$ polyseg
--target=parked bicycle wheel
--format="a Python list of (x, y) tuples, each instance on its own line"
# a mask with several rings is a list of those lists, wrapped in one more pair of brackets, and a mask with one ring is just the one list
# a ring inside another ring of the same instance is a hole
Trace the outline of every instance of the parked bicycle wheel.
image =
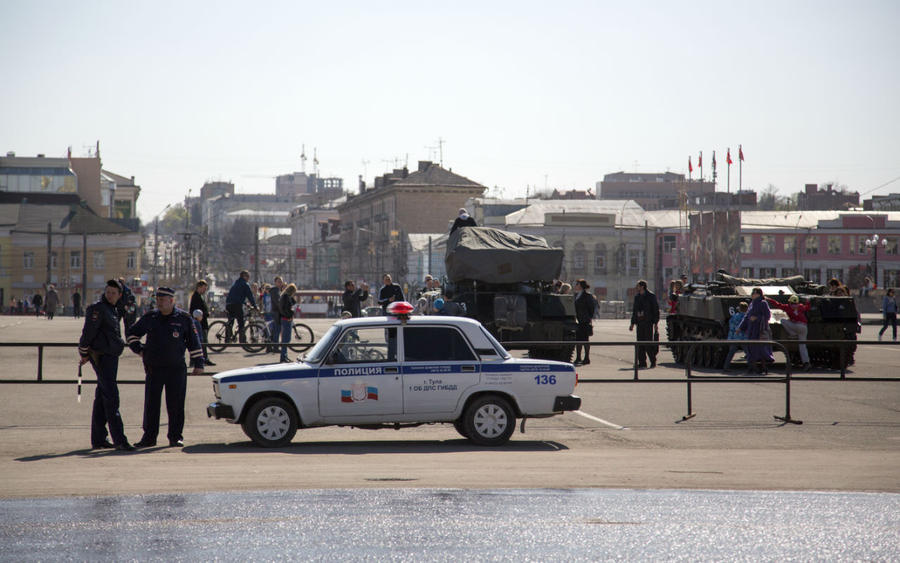
[(262, 352), (269, 344), (269, 330), (264, 322), (255, 321), (248, 324), (246, 328), (247, 336), (246, 342), (243, 346), (244, 350), (250, 353), (255, 353)]
[[(221, 352), (226, 349), (227, 337), (227, 326), (225, 321), (218, 320), (211, 323), (210, 324), (207, 337), (208, 337), (208, 341), (207, 346), (208, 350), (215, 352)], [(221, 346), (218, 344), (224, 344)]]
[(287, 345), (293, 352), (302, 352), (308, 350), (315, 342), (314, 334), (311, 328), (305, 324), (297, 322), (292, 324), (293, 332), (293, 337), (292, 342)]

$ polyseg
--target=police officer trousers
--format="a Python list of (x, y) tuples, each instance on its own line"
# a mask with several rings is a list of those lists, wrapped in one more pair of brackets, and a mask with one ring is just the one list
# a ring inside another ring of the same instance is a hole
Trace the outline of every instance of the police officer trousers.
[[(651, 345), (647, 346), (638, 346), (637, 357), (639, 366), (646, 366), (647, 360), (646, 358), (649, 357), (651, 363), (655, 364), (658, 350), (658, 345)], [(639, 322), (635, 324), (637, 331), (636, 339), (639, 341), (654, 341), (654, 325), (649, 322)]]
[(168, 440), (173, 441), (183, 439), (182, 433), (185, 419), (184, 410), (186, 393), (187, 371), (185, 364), (170, 366), (152, 366), (145, 363), (145, 387), (143, 429), (143, 442), (156, 442), (159, 431), (162, 388), (165, 388), (168, 420)]
[(123, 422), (119, 411), (120, 399), (117, 384), (117, 372), (119, 357), (115, 355), (105, 354), (97, 354), (90, 360), (97, 377), (97, 383), (92, 411), (91, 434), (91, 442), (94, 446), (102, 444), (107, 440), (107, 428), (114, 444), (118, 445), (126, 442), (127, 440), (124, 434)]

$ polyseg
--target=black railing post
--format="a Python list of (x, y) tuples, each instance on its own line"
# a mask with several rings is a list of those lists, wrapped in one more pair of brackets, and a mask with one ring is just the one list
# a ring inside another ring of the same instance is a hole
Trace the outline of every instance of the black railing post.
[(43, 360), (43, 352), (44, 348), (43, 345), (38, 345), (38, 360), (37, 379), (38, 383), (43, 380), (42, 374)]

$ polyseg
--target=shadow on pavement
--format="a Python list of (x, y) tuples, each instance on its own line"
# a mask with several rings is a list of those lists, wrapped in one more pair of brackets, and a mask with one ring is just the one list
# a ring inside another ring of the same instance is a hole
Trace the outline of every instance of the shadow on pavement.
[(249, 441), (229, 444), (202, 444), (186, 446), (181, 451), (193, 454), (214, 454), (247, 452), (258, 453), (284, 453), (310, 455), (321, 454), (362, 455), (367, 454), (402, 453), (418, 454), (425, 453), (452, 453), (482, 451), (525, 452), (543, 452), (568, 450), (567, 446), (554, 441), (514, 441), (498, 447), (485, 447), (474, 445), (463, 439), (442, 441), (368, 441), (300, 442), (277, 448), (262, 448)]

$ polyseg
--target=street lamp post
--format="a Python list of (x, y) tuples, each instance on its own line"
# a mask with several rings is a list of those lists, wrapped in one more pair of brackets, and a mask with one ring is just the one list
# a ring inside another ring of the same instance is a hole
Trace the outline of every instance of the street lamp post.
[(878, 279), (877, 258), (879, 245), (884, 249), (887, 245), (887, 240), (883, 238), (880, 238), (878, 234), (873, 234), (871, 238), (865, 240), (866, 247), (873, 249), (873, 279), (875, 287), (878, 288)]

